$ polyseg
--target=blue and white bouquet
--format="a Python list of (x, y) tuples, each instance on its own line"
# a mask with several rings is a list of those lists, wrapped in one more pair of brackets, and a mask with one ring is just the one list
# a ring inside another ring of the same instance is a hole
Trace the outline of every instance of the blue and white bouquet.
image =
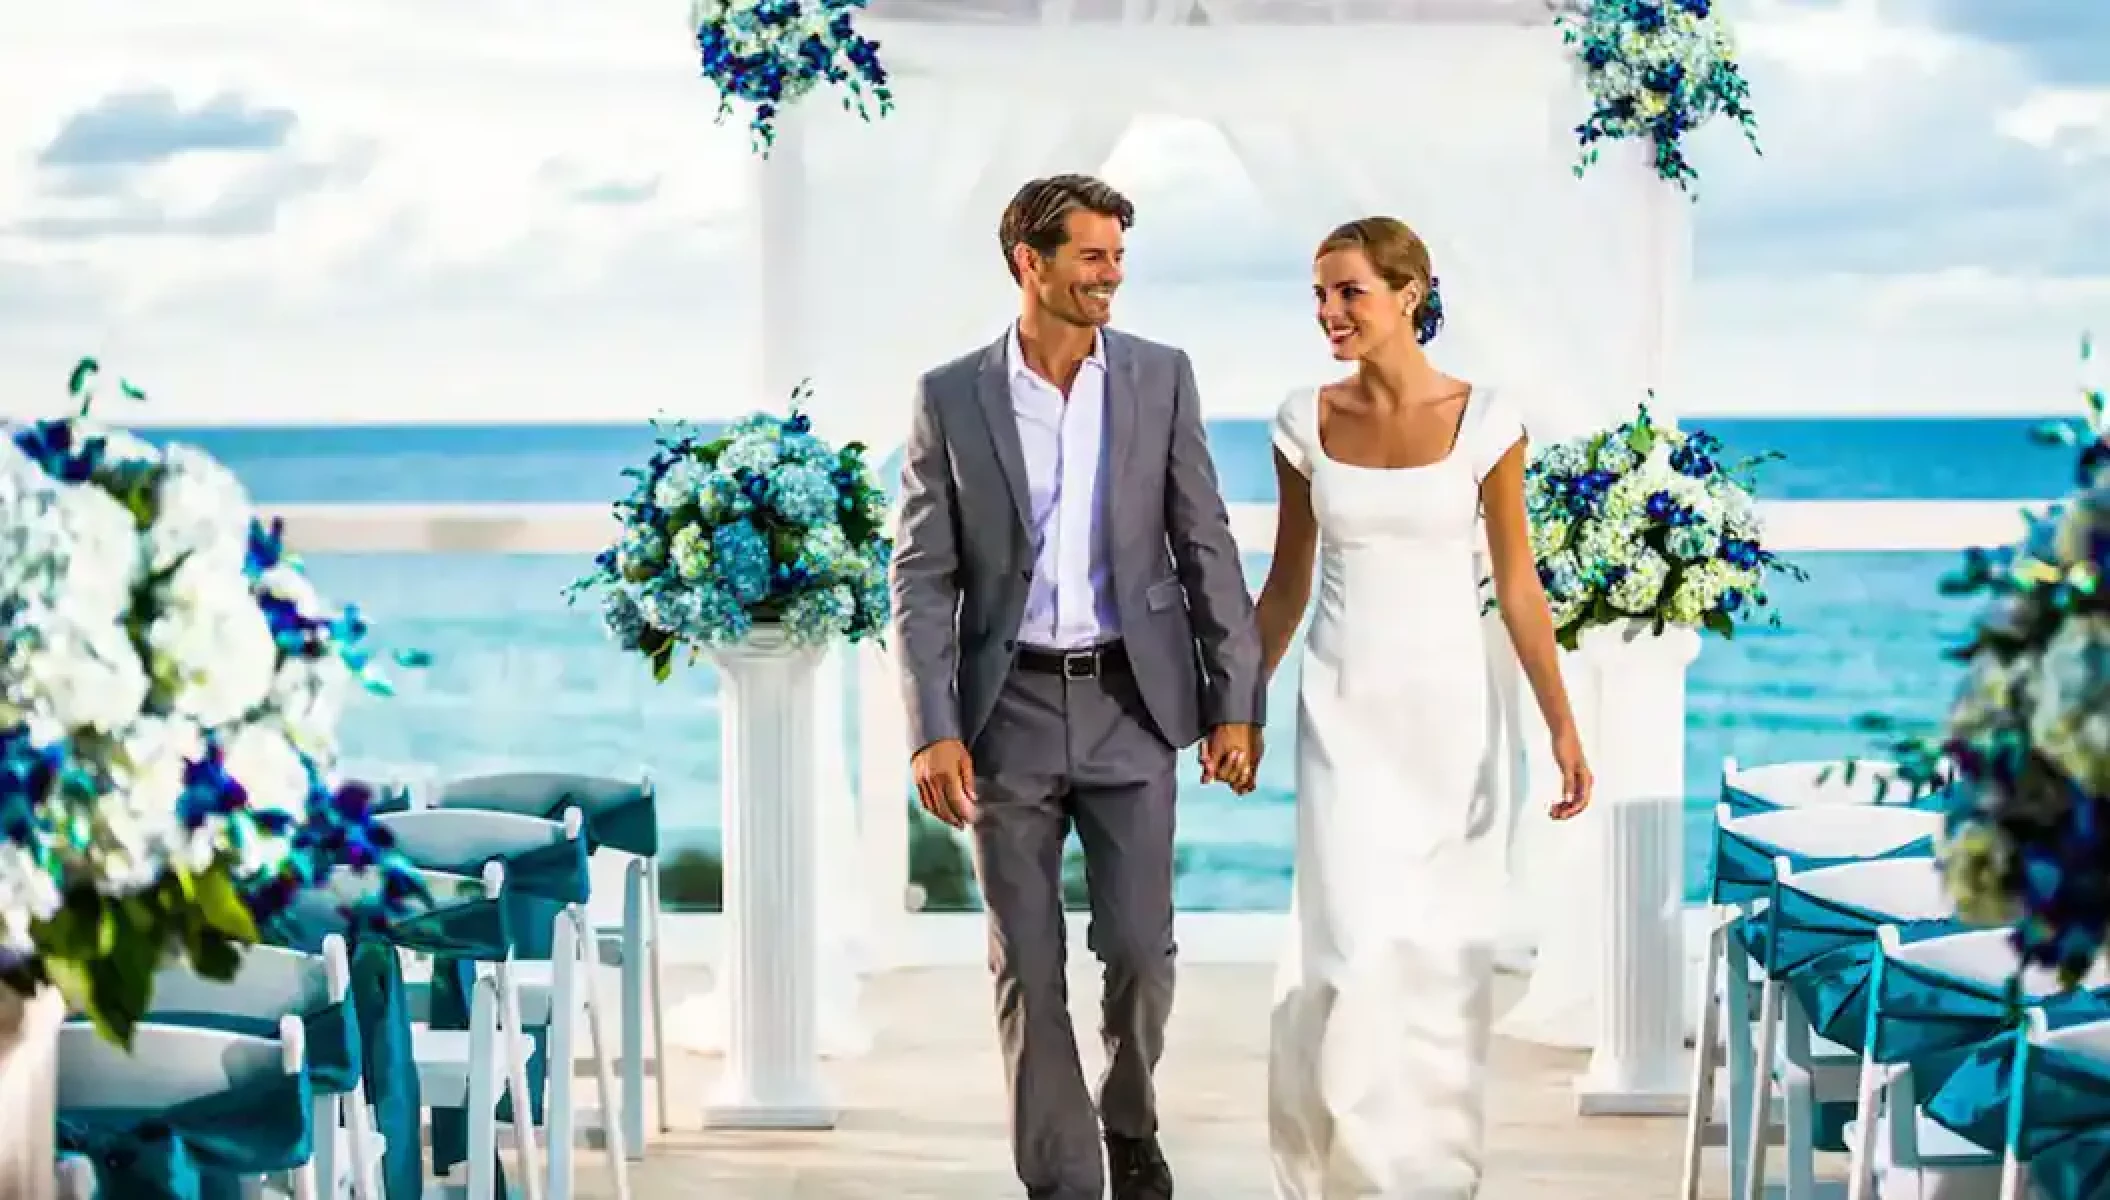
[(0, 424), (0, 979), (22, 993), (52, 983), (108, 1037), (123, 1043), (150, 1003), (155, 971), (176, 955), (210, 977), (231, 978), (244, 946), (299, 893), (339, 866), (384, 872), (388, 895), (407, 900), (417, 886), (372, 818), (367, 791), (333, 784), (339, 714), (352, 687), (384, 688), (372, 674), (358, 612), (327, 605), (282, 543), (277, 529), (259, 523), (240, 481), (206, 453), (182, 444), (162, 448), (90, 420), (97, 366), (85, 359), (72, 375), (77, 417)]
[(1800, 578), (1803, 573), (1765, 548), (1752, 492), (1757, 467), (1774, 455), (1729, 464), (1712, 434), (1657, 425), (1646, 408), (1615, 429), (1548, 446), (1527, 468), (1526, 491), (1534, 554), (1562, 647), (1574, 650), (1585, 630), (1637, 621), (1659, 633), (1670, 627), (1703, 629), (1724, 637), (1770, 602), (1764, 584), (1772, 571)]
[(719, 436), (706, 436), (683, 424), (663, 427), (648, 465), (626, 471), (634, 491), (614, 507), (623, 528), (618, 542), (596, 557), (596, 571), (572, 586), (571, 593), (602, 591), (606, 624), (621, 646), (650, 660), (656, 678), (667, 679), (675, 651), (739, 643), (760, 623), (777, 627), (793, 642), (808, 645), (861, 640), (883, 632), (891, 609), (886, 577), (893, 544), (883, 533), (888, 507), (856, 442), (837, 450), (812, 432), (810, 418), (797, 406), (807, 393), (798, 390), (789, 415), (754, 414), (735, 423)]
[(1950, 655), (1965, 665), (1965, 678), (1937, 734), (1904, 740), (1891, 749), (1905, 776), (1924, 790), (1951, 782), (1949, 828), (1940, 853), (1949, 887), (1965, 917), (1986, 924), (2013, 924), (2018, 949), (2029, 963), (2058, 969), (2069, 982), (2076, 981), (2101, 954), (2110, 935), (2110, 590), (2110, 431), (2102, 392), (2089, 390), (2087, 425), (2053, 427), (2049, 435), (2080, 447), (2073, 491), (2043, 516), (2030, 518), (2027, 534), (2013, 546), (1968, 552), (1962, 569), (1943, 582), (1943, 591), (1986, 598), (1967, 640)]
[(1591, 0), (1582, 12), (1560, 17), (1566, 43), (1573, 47), (1593, 103), (1592, 111), (1576, 132), (1582, 151), (1575, 173), (1580, 177), (1597, 159), (1601, 143), (1610, 140), (1646, 140), (1650, 143), (1658, 176), (1689, 192), (1698, 176), (1682, 149), (1684, 136), (1720, 115), (1736, 121), (1754, 150), (1758, 149), (1755, 116), (1749, 106), (1749, 88), (1738, 67), (1732, 34), (1710, 0)]
[(766, 156), (775, 142), (775, 122), (781, 111), (824, 84), (841, 88), (843, 106), (866, 120), (891, 113), (893, 103), (887, 73), (878, 55), (878, 44), (857, 32), (852, 19), (868, 0), (693, 0), (690, 18), (703, 73), (720, 91), (720, 121), (733, 112), (736, 101), (749, 107), (753, 150)]

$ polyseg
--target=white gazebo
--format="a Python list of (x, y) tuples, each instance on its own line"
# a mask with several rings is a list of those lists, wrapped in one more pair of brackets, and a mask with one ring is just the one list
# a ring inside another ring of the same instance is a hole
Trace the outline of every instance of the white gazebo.
[[(1578, 180), (1574, 129), (1590, 108), (1549, 0), (873, 0), (860, 27), (879, 42), (897, 100), (894, 115), (866, 126), (817, 93), (785, 116), (773, 156), (755, 163), (762, 383), (775, 404), (801, 379), (816, 379), (815, 415), (833, 437), (863, 439), (880, 458), (902, 440), (913, 382), (922, 371), (992, 337), (1016, 306), (995, 249), (996, 216), (1018, 184), (1037, 175), (1100, 169), (1139, 114), (1178, 114), (1214, 122), (1278, 217), (1314, 236), (1348, 218), (1382, 212), (1406, 218), (1432, 245), (1450, 317), (1439, 349), (1524, 401), (1533, 440), (1544, 443), (1617, 422), (1664, 382), (1689, 263), (1690, 204), (1637, 149), (1618, 145)], [(1643, 714), (1583, 713), (1601, 773), (1601, 803), (1588, 818), (1555, 831), (1543, 820), (1513, 823), (1517, 937), (1549, 949), (1511, 1034), (1573, 1045), (1575, 1027), (1598, 1029), (1588, 1109), (1656, 1112), (1682, 1089), (1675, 1077), (1682, 972), (1676, 888), (1683, 706)], [(843, 671), (823, 672), (819, 796), (824, 802), (819, 987), (804, 1000), (844, 1030), (817, 1042), (856, 1043), (853, 962), (887, 963), (907, 894), (906, 755), (892, 669), (877, 650), (862, 654), (861, 812), (852, 820), (849, 781), (828, 717), (841, 712)], [(1508, 756), (1519, 768), (1543, 733), (1505, 652), (1500, 654), (1519, 737)], [(1543, 810), (1517, 769), (1513, 813)]]

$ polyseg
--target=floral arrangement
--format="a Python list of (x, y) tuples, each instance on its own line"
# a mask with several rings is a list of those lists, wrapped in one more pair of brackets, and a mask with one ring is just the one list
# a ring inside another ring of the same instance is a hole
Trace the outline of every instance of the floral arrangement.
[(1719, 115), (1736, 121), (1754, 150), (1758, 149), (1755, 117), (1749, 106), (1749, 89), (1735, 61), (1733, 40), (1725, 21), (1713, 11), (1713, 0), (1591, 0), (1581, 12), (1560, 17), (1565, 42), (1574, 48), (1592, 101), (1592, 112), (1576, 130), (1582, 152), (1575, 171), (1579, 177), (1594, 163), (1605, 140), (1648, 140), (1658, 175), (1689, 193), (1698, 178), (1683, 149), (1683, 137)]
[(1909, 780), (1924, 792), (1951, 783), (1949, 829), (1940, 853), (1946, 879), (1964, 917), (1985, 924), (2014, 924), (2018, 951), (2031, 964), (2057, 968), (2071, 984), (2100, 956), (2110, 935), (2110, 592), (2110, 430), (2102, 391), (2089, 390), (2086, 426), (2054, 425), (2045, 435), (2080, 447), (2073, 492), (2043, 516), (2030, 518), (2026, 535), (2013, 546), (1970, 551), (1943, 591), (1986, 599), (1967, 641), (1950, 654), (1965, 665), (1965, 678), (1938, 733), (1904, 739), (1891, 750)]
[(782, 109), (825, 83), (842, 89), (844, 106), (866, 120), (892, 112), (892, 96), (877, 44), (856, 32), (852, 17), (868, 0), (693, 0), (690, 22), (700, 55), (702, 73), (716, 85), (721, 97), (719, 120), (733, 113), (735, 101), (750, 107), (750, 131), (753, 150), (766, 156), (775, 142), (775, 122)]
[(597, 556), (595, 571), (571, 587), (572, 598), (590, 589), (604, 592), (604, 620), (619, 644), (646, 657), (661, 681), (668, 677), (676, 649), (739, 643), (759, 624), (777, 625), (794, 642), (811, 645), (868, 638), (885, 629), (890, 608), (886, 577), (893, 544), (882, 534), (888, 508), (857, 443), (835, 450), (815, 434), (799, 404), (809, 395), (803, 386), (794, 393), (790, 415), (754, 414), (712, 438), (681, 424), (660, 427), (656, 451), (645, 468), (626, 471), (635, 486), (615, 507), (622, 528), (618, 542)]
[(241, 483), (210, 455), (181, 444), (162, 448), (90, 420), (98, 364), (84, 359), (71, 378), (77, 416), (0, 424), (0, 980), (23, 994), (52, 983), (110, 1039), (123, 1043), (150, 1005), (155, 972), (176, 955), (210, 978), (231, 978), (244, 946), (301, 891), (340, 865), (384, 872), (389, 896), (408, 901), (417, 886), (374, 821), (366, 789), (332, 784), (338, 717), (352, 685), (387, 690), (372, 669), (359, 613), (326, 605), (272, 527), (258, 523)]
[(1720, 442), (1709, 433), (1658, 426), (1644, 406), (1634, 418), (1612, 430), (1549, 446), (1526, 469), (1526, 497), (1535, 557), (1561, 645), (1573, 651), (1588, 628), (1632, 621), (1648, 623), (1658, 634), (1668, 627), (1697, 628), (1730, 638), (1737, 624), (1770, 604), (1764, 582), (1771, 571), (1802, 579), (1804, 573), (1765, 548), (1752, 493), (1757, 468), (1775, 455), (1727, 464)]

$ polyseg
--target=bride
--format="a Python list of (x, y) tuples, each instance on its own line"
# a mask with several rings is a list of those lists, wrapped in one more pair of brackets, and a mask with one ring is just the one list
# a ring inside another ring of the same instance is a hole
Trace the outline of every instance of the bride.
[(1484, 518), (1499, 608), (1551, 734), (1564, 788), (1550, 815), (1567, 820), (1588, 806), (1592, 782), (1557, 665), (1553, 626), (1533, 561), (1523, 499), (1525, 430), (1502, 394), (1439, 373), (1420, 349), (1440, 328), (1443, 313), (1425, 243), (1402, 222), (1378, 216), (1340, 226), (1317, 249), (1314, 289), (1319, 323), (1337, 360), (1355, 364), (1347, 378), (1294, 395), (1279, 411), (1273, 435), (1280, 499), (1274, 558), (1257, 607), (1266, 666), (1272, 675), (1305, 615), (1317, 558), (1319, 602), (1302, 657), (1296, 769), (1297, 841), (1290, 941), (1283, 958), (1272, 1017), (1268, 1102), (1271, 1150), (1278, 1200), (1469, 1200), (1481, 1179), (1483, 1090), (1490, 1021), (1490, 980), (1503, 874), (1489, 738), (1496, 715), (1482, 640), (1476, 551)]

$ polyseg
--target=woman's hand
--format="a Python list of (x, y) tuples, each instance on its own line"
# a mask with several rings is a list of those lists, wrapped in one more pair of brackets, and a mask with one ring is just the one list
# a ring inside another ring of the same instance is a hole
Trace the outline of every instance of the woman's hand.
[(1590, 804), (1595, 780), (1586, 761), (1580, 737), (1571, 729), (1553, 738), (1553, 756), (1562, 776), (1562, 796), (1549, 810), (1553, 820), (1568, 820), (1583, 812)]

